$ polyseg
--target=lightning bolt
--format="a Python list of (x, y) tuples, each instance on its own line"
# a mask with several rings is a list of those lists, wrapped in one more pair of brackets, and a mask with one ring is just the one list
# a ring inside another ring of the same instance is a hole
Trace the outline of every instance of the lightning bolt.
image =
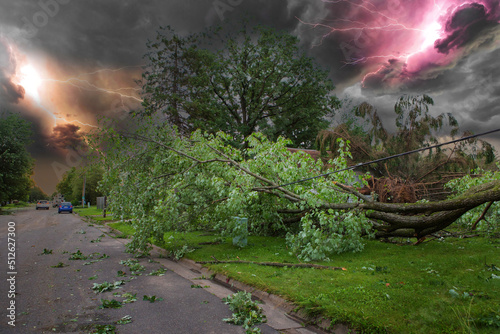
[(121, 91), (133, 91), (138, 92), (142, 89), (138, 87), (124, 87), (116, 89), (111, 89), (103, 87), (100, 87), (81, 77), (98, 74), (105, 72), (119, 72), (131, 68), (143, 68), (143, 65), (135, 65), (133, 66), (127, 66), (115, 69), (109, 69), (107, 68), (98, 70), (91, 72), (81, 74), (76, 77), (71, 77), (63, 80), (51, 79), (44, 79), (44, 81), (57, 83), (64, 84), (68, 84), (77, 88), (88, 91), (100, 92), (117, 95), (121, 98), (127, 98), (132, 99), (138, 102), (142, 102), (143, 100), (136, 96), (129, 94), (121, 93)]
[[(442, 27), (439, 20), (447, 13), (443, 8), (447, 5), (452, 13), (459, 5), (446, 0), (437, 0), (427, 3), (428, 8), (424, 15), (423, 20), (410, 25), (397, 18), (397, 11), (409, 8), (404, 2), (400, 3), (399, 8), (390, 13), (390, 3), (385, 4), (386, 8), (379, 9), (380, 5), (384, 5), (384, 1), (375, 3), (364, 0), (320, 0), (331, 7), (333, 11), (339, 8), (341, 13), (346, 7), (335, 7), (336, 6), (348, 6), (349, 14), (345, 17), (332, 20), (326, 23), (306, 22), (298, 18), (300, 22), (313, 28), (321, 28), (326, 29), (320, 40), (321, 45), (328, 36), (337, 33), (342, 35), (357, 34), (357, 39), (364, 33), (369, 37), (375, 32), (396, 33), (400, 32), (407, 35), (398, 35), (398, 38), (407, 38), (408, 41), (415, 40), (414, 44), (400, 50), (385, 53), (380, 44), (374, 48), (378, 50), (376, 54), (354, 57), (347, 57), (342, 66), (353, 66), (370, 62), (376, 64), (383, 61), (382, 65), (377, 66), (376, 70), (365, 74), (362, 81), (362, 85), (368, 77), (381, 72), (386, 68), (387, 60), (393, 59), (402, 61), (406, 66), (410, 62), (412, 57), (429, 49), (435, 41), (442, 37)], [(367, 15), (372, 22), (367, 24)], [(356, 42), (354, 38), (349, 43)], [(381, 40), (382, 44), (387, 41)], [(372, 51), (371, 47), (368, 51)]]

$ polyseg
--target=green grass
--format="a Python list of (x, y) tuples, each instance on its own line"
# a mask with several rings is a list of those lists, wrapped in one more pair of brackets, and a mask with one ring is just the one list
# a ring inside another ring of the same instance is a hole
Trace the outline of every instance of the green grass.
[(31, 205), (25, 202), (21, 201), (17, 203), (8, 204), (4, 206), (1, 206), (0, 209), (10, 209), (14, 208), (27, 207)]
[[(97, 206), (91, 206), (90, 208), (86, 207), (82, 208), (81, 206), (74, 206), (73, 211), (84, 217), (101, 215), (102, 217), (103, 211), (104, 210), (97, 209)], [(92, 217), (96, 220), (112, 220), (112, 214), (108, 211), (105, 219), (97, 219), (100, 217)], [(108, 215), (111, 215), (111, 217), (108, 217)]]
[(121, 232), (126, 236), (130, 236), (133, 235), (134, 231), (134, 230), (129, 224), (121, 222), (117, 222), (119, 223), (111, 223), (107, 225), (110, 226), (110, 227), (120, 231)]
[[(498, 333), (500, 324), (500, 279), (494, 277), (500, 275), (500, 240), (477, 237), (465, 239), (448, 238), (443, 241), (436, 240), (416, 246), (402, 246), (374, 241), (368, 241), (364, 252), (333, 255), (330, 262), (314, 262), (320, 264), (345, 268), (345, 271), (296, 268), (283, 268), (244, 264), (225, 264), (209, 265), (210, 269), (273, 294), (278, 294), (300, 306), (304, 311), (312, 316), (322, 316), (337, 322), (348, 323), (365, 333)], [(221, 244), (199, 244), (221, 240), (216, 236), (200, 232), (188, 233), (166, 233), (164, 244), (158, 245), (172, 252), (186, 245), (197, 250), (186, 254), (188, 258), (198, 261), (212, 261), (212, 256), (220, 260), (240, 260), (265, 262), (299, 263), (297, 259), (289, 253), (283, 238), (249, 236), (249, 245), (241, 249), (234, 246), (229, 238), (225, 238)], [(133, 234), (133, 229), (124, 222), (110, 225), (126, 234)]]

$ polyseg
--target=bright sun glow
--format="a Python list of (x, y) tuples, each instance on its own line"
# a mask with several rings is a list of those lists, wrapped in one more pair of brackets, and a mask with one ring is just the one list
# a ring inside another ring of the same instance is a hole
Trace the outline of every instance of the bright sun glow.
[(39, 74), (36, 70), (32, 65), (24, 65), (20, 70), (20, 79), (19, 84), (24, 88), (26, 93), (38, 101), (39, 97), (38, 90), (42, 83), (42, 80)]

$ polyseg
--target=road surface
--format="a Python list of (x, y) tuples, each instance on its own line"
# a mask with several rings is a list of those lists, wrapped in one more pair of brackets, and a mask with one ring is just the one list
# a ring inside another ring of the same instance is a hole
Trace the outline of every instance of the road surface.
[[(133, 258), (125, 251), (126, 239), (115, 238), (103, 232), (110, 232), (100, 226), (93, 226), (74, 214), (58, 214), (55, 209), (37, 211), (33, 206), (12, 215), (0, 216), (0, 268), (2, 279), (0, 285), (0, 307), (2, 316), (0, 322), (0, 333), (88, 333), (99, 326), (114, 325), (117, 333), (245, 333), (242, 327), (225, 323), (221, 320), (231, 316), (231, 311), (209, 288), (213, 281), (200, 280), (201, 289), (192, 287), (194, 278), (189, 280), (168, 269), (163, 276), (151, 276), (146, 274), (165, 267), (154, 259), (139, 259), (139, 263), (146, 268), (138, 276), (132, 275), (130, 268), (120, 262)], [(136, 302), (123, 304), (121, 308), (99, 308), (104, 300), (124, 301), (123, 293), (136, 294)], [(121, 280), (125, 282), (119, 289), (96, 294), (92, 288), (95, 283), (101, 284), (105, 282), (113, 283)], [(266, 324), (259, 326), (264, 333), (279, 333)], [(115, 324), (127, 314), (133, 322), (126, 324)], [(143, 299), (144, 295), (163, 299), (152, 303)], [(84, 260), (69, 260), (80, 254), (88, 259)], [(306, 333), (300, 329), (283, 331), (289, 333)], [(125, 272), (127, 276), (118, 276), (119, 271)]]

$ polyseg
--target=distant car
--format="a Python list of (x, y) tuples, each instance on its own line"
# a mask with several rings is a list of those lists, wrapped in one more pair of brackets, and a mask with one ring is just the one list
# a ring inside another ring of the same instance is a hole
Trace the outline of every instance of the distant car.
[(36, 210), (40, 209), (44, 209), (48, 210), (50, 206), (50, 205), (49, 201), (45, 200), (39, 200), (36, 205)]
[(72, 213), (73, 211), (73, 207), (71, 202), (61, 202), (58, 207), (58, 213), (60, 214), (62, 212), (67, 212)]

